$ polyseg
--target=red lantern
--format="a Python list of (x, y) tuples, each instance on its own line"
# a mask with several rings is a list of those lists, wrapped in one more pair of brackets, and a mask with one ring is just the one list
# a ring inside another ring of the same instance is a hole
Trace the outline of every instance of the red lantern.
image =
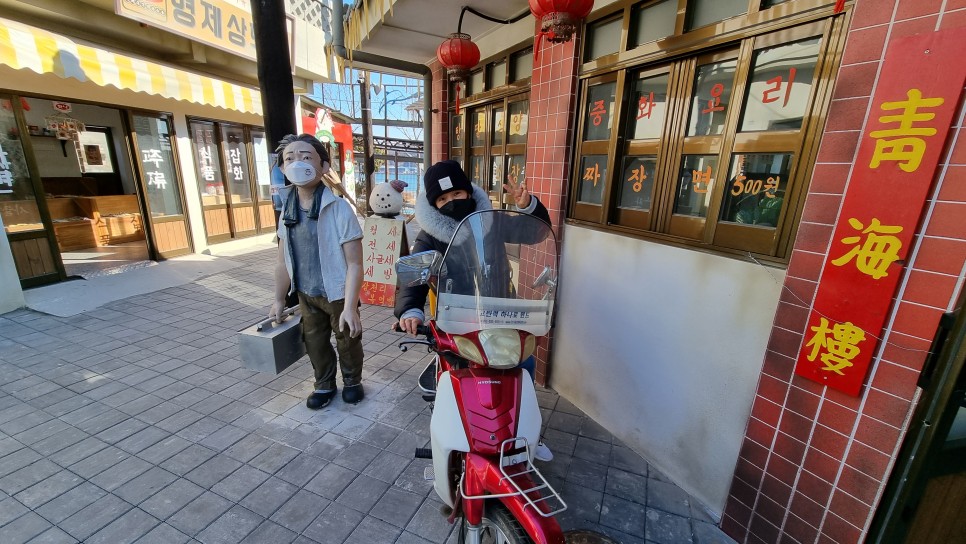
[(447, 68), (447, 73), (450, 81), (457, 82), (465, 81), (469, 76), (470, 72), (480, 61), (480, 52), (478, 46), (472, 42), (469, 35), (461, 33), (452, 33), (450, 37), (442, 42), (437, 49), (437, 58), (443, 66)]
[(570, 40), (581, 22), (589, 14), (593, 7), (593, 0), (529, 0), (530, 11), (541, 20), (541, 34), (552, 43), (563, 43)]
[(458, 33), (452, 33), (450, 37), (440, 44), (437, 50), (437, 58), (442, 65), (446, 67), (449, 80), (456, 83), (456, 113), (459, 114), (459, 103), (460, 83), (469, 78), (470, 72), (480, 61), (480, 52), (478, 46), (473, 42), (468, 34)]

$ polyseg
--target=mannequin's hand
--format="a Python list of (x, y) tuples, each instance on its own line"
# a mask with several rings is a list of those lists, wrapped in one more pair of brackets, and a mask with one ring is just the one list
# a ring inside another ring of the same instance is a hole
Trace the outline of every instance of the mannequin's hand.
[(350, 308), (346, 307), (340, 315), (339, 320), (339, 326), (340, 330), (344, 330), (348, 328), (350, 337), (356, 337), (360, 335), (362, 331), (361, 318), (357, 308)]
[(284, 299), (274, 302), (269, 312), (268, 317), (272, 318), (276, 323), (281, 323), (288, 317), (284, 313), (285, 307), (285, 303)]

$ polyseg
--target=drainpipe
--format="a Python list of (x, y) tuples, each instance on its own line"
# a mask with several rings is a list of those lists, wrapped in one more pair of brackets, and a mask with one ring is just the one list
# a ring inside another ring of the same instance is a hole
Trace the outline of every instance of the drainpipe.
[[(431, 106), (432, 94), (432, 72), (430, 68), (424, 65), (362, 52), (353, 52), (352, 59), (361, 63), (384, 67), (396, 70), (422, 75), (424, 84), (423, 132), (424, 160), (424, 170), (429, 168), (432, 163), (432, 110)], [(348, 55), (344, 41), (344, 11), (343, 0), (333, 0), (332, 15), (332, 51), (341, 58), (348, 60)]]

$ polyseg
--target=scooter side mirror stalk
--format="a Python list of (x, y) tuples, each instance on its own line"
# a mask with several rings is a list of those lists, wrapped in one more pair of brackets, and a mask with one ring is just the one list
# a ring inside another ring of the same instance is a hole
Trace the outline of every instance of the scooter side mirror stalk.
[(429, 279), (437, 270), (442, 261), (443, 256), (440, 252), (433, 250), (429, 250), (402, 257), (396, 263), (395, 268), (400, 287), (408, 287), (429, 284)]

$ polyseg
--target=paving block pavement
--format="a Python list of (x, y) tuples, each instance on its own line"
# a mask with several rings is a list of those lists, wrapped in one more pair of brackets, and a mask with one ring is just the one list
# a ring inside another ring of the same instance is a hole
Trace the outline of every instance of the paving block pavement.
[[(337, 399), (326, 409), (311, 412), (303, 403), (312, 388), (312, 368), (305, 358), (278, 376), (246, 370), (240, 363), (235, 333), (264, 316), (272, 295), (274, 250), (229, 257), (242, 265), (186, 284), (114, 302), (68, 319), (22, 309), (0, 316), (0, 542), (179, 543), (456, 543), (458, 534), (440, 513), (441, 503), (422, 474), (429, 461), (412, 458), (414, 448), (428, 446), (430, 411), (415, 382), (430, 356), (417, 348), (402, 354), (395, 345), (401, 336), (387, 331), (393, 319), (389, 308), (363, 306), (366, 400), (352, 407)], [(538, 388), (545, 440), (556, 456), (552, 462), (537, 464), (570, 507), (558, 517), (563, 528), (599, 531), (622, 543), (731, 543), (699, 504), (641, 457), (552, 390)]]

